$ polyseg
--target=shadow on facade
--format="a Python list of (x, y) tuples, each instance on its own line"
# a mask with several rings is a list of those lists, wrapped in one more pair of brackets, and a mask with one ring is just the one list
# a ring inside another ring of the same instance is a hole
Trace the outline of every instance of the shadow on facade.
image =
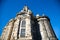
[(39, 26), (37, 19), (35, 19), (31, 21), (31, 28), (32, 40), (41, 40), (41, 36)]

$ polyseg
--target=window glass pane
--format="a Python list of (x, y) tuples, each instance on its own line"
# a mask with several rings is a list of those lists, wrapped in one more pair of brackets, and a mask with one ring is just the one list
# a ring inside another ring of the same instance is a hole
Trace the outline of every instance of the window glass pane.
[(22, 24), (22, 25), (20, 26), (25, 27), (26, 23), (25, 19), (24, 21), (23, 19)]
[(20, 35), (21, 37), (25, 37), (25, 29), (21, 29), (21, 34)]

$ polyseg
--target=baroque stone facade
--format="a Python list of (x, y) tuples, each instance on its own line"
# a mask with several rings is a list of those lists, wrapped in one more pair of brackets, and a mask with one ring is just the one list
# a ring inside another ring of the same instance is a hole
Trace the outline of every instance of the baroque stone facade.
[(24, 6), (23, 10), (22, 10), (18, 13), (14, 19), (11, 19), (5, 27), (2, 34), (1, 39), (2, 40), (58, 40), (56, 36), (50, 23), (50, 19), (46, 16), (45, 15), (41, 16), (38, 15), (34, 16), (32, 12), (31, 13), (31, 9), (30, 11), (27, 6)]

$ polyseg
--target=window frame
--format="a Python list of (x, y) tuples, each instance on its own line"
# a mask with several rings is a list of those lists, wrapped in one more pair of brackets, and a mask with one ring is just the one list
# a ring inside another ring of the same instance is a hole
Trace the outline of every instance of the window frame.
[(25, 29), (21, 29), (20, 37), (25, 37)]

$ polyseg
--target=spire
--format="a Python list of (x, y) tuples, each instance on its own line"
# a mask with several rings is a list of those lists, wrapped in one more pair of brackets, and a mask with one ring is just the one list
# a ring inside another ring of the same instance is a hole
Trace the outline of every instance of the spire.
[(29, 10), (29, 8), (25, 5), (23, 9), (16, 15), (18, 15), (23, 13), (32, 14), (32, 12), (33, 11)]
[(28, 7), (25, 5), (23, 9), (24, 11), (28, 11)]

